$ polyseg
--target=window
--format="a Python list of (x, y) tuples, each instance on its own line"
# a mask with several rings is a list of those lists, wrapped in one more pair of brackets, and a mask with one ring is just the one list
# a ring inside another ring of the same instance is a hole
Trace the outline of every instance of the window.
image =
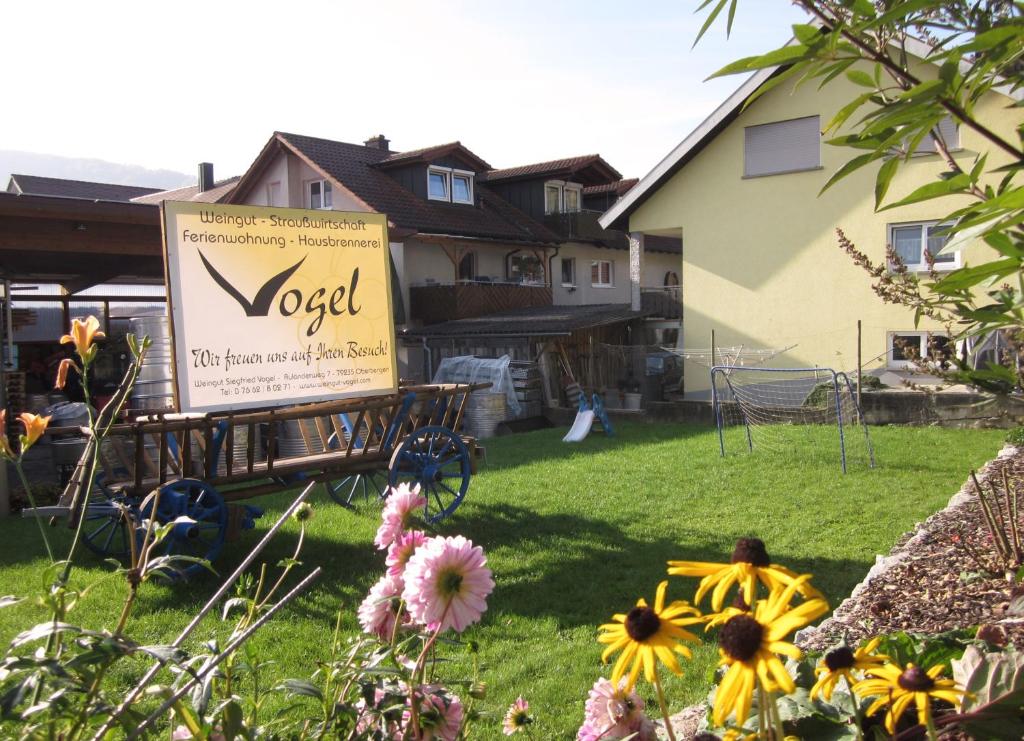
[(545, 284), (543, 263), (535, 255), (523, 254), (514, 254), (509, 259), (509, 265), (508, 276), (510, 281), (527, 284)]
[(450, 201), (450, 171), (443, 168), (430, 167), (428, 170), (428, 199), (435, 200)]
[(931, 366), (945, 370), (949, 368), (955, 347), (948, 336), (938, 333), (920, 331), (888, 332), (887, 363), (888, 368), (906, 368), (924, 365)]
[(281, 183), (278, 181), (266, 184), (266, 206), (280, 206), (280, 197)]
[(561, 282), (564, 287), (575, 287), (576, 283), (576, 263), (575, 258), (562, 258), (561, 263)]
[(917, 222), (919, 223), (896, 224), (889, 226), (889, 244), (908, 269), (913, 272), (928, 271), (928, 254), (933, 259), (935, 269), (941, 271), (953, 270), (960, 267), (960, 251), (938, 254), (949, 238), (942, 233), (949, 225), (936, 222)]
[(679, 279), (678, 274), (674, 271), (667, 271), (664, 278), (663, 283), (664, 287), (679, 287)]
[(820, 116), (812, 116), (744, 128), (744, 177), (753, 177), (794, 172), (820, 168)]
[(476, 252), (468, 252), (459, 260), (458, 271), (458, 280), (472, 281), (476, 279), (477, 270), (476, 269)]
[(582, 191), (582, 186), (562, 181), (548, 181), (545, 185), (545, 214), (577, 212), (581, 211)]
[(591, 261), (591, 279), (593, 287), (605, 287), (603, 288), (613, 287), (614, 276), (613, 265), (612, 261), (599, 260)]
[(428, 199), (458, 203), (469, 204), (474, 204), (473, 185), (474, 172), (431, 165), (428, 169), (428, 187), (427, 191)]
[[(941, 121), (937, 127), (944, 143), (950, 151), (960, 150), (959, 129), (956, 123), (952, 118), (948, 116)], [(914, 152), (915, 155), (936, 154), (935, 137), (928, 133), (920, 142)]]
[(330, 181), (321, 180), (309, 182), (307, 185), (308, 203), (308, 208), (315, 209), (332, 209), (332, 187)]

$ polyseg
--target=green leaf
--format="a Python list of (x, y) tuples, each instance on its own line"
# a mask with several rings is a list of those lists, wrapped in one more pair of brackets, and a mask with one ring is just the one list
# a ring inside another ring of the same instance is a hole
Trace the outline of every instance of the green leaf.
[(962, 192), (970, 187), (970, 176), (966, 173), (961, 173), (947, 179), (929, 183), (918, 188), (909, 195), (899, 201), (885, 206), (882, 210), (886, 210), (945, 196), (956, 193)]
[(961, 710), (962, 714), (971, 714), (961, 721), (962, 727), (974, 738), (1020, 738), (1024, 732), (1024, 723), (1019, 712), (1019, 707), (1024, 696), (1024, 654), (1012, 647), (1000, 652), (984, 653), (975, 645), (968, 646), (961, 658), (952, 662), (954, 677), (958, 684), (967, 690)]
[(887, 192), (892, 179), (898, 169), (899, 163), (899, 159), (895, 157), (889, 157), (880, 167), (876, 177), (875, 192), (875, 209), (878, 210)]
[(840, 180), (860, 168), (877, 158), (877, 155), (873, 151), (853, 158), (847, 162), (837, 171), (833, 174), (819, 192), (819, 196)]
[[(719, 0), (717, 4), (709, 14), (707, 18), (698, 33), (691, 48), (695, 47), (700, 40), (716, 19), (728, 0)], [(707, 0), (698, 7), (697, 13), (715, 0)]]
[(309, 681), (297, 679), (285, 679), (276, 689), (287, 693), (294, 696), (300, 696), (313, 697), (323, 701), (323, 695), (320, 689)]
[(899, 21), (921, 10), (933, 5), (934, 0), (906, 0), (897, 3), (893, 9), (876, 18), (865, 26), (865, 28), (877, 28), (887, 26), (895, 21)]
[(822, 30), (817, 26), (806, 24), (793, 24), (792, 27), (795, 38), (801, 43), (806, 45), (810, 45), (821, 40), (822, 36)]
[(727, 65), (710, 76), (708, 79), (734, 74), (742, 73), (765, 68), (769, 68), (793, 63), (804, 59), (808, 52), (808, 47), (801, 44), (796, 44), (777, 49), (762, 55), (743, 58)]
[(987, 51), (1010, 40), (1017, 39), (1024, 35), (1024, 29), (1019, 25), (1013, 24), (994, 28), (976, 35), (972, 40), (956, 48), (957, 53), (961, 55), (972, 52)]
[(935, 97), (929, 94), (945, 86), (945, 81), (938, 79), (934, 79), (919, 84), (900, 94), (899, 99), (906, 100), (917, 99), (923, 97)]
[(875, 8), (873, 4), (870, 0), (854, 0), (852, 9), (857, 14), (865, 18), (873, 18), (876, 14)]
[(859, 86), (875, 89), (875, 82), (871, 75), (861, 70), (856, 69), (847, 71), (846, 76), (850, 81)]
[(934, 290), (944, 293), (952, 292), (974, 286), (981, 282), (990, 278), (1000, 278), (1011, 274), (1020, 268), (1020, 261), (1012, 257), (993, 261), (972, 267), (964, 267), (956, 270), (944, 277), (933, 286)]

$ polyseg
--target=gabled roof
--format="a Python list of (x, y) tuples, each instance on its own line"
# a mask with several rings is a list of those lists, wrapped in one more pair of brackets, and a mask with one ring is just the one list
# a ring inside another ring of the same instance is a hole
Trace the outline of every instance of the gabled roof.
[(404, 336), (427, 337), (464, 337), (480, 335), (510, 337), (566, 336), (575, 331), (624, 322), (650, 315), (650, 311), (633, 311), (629, 304), (592, 304), (588, 305), (558, 305), (531, 307), (500, 312), (478, 317), (454, 320), (404, 331)]
[(486, 176), (487, 182), (494, 183), (542, 177), (573, 177), (586, 185), (594, 185), (621, 180), (622, 175), (597, 154), (585, 155), (538, 163), (497, 170), (490, 170)]
[(620, 196), (626, 192), (640, 181), (638, 178), (628, 178), (604, 184), (584, 187), (583, 192), (584, 195), (597, 195), (607, 193), (614, 193)]
[(393, 226), (430, 234), (532, 244), (549, 244), (559, 241), (556, 234), (516, 209), (477, 181), (475, 190), (477, 204), (467, 205), (427, 200), (407, 189), (375, 165), (393, 157), (394, 153), (366, 146), (276, 131), (226, 200), (233, 203), (241, 203), (274, 157), (283, 152), (294, 154), (370, 211), (386, 214)]
[(145, 187), (86, 181), (19, 174), (11, 174), (7, 192), (25, 195), (35, 195), (108, 201), (126, 202), (136, 197), (159, 191), (161, 189)]
[(414, 163), (435, 161), (440, 158), (455, 154), (471, 164), (475, 172), (487, 171), (492, 169), (488, 163), (464, 146), (458, 141), (446, 144), (438, 145), (410, 151), (392, 153), (387, 157), (378, 162), (376, 166), (382, 169), (409, 165)]
[(236, 176), (215, 183), (213, 188), (200, 192), (198, 184), (176, 189), (157, 192), (130, 199), (135, 203), (158, 204), (165, 200), (174, 201), (187, 201), (207, 203), (214, 203), (221, 202), (236, 186), (241, 176)]

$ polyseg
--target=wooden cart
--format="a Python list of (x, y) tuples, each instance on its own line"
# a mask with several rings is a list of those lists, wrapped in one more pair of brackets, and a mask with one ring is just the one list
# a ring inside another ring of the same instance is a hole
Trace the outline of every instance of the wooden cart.
[[(424, 516), (429, 523), (448, 517), (465, 497), (479, 450), (474, 439), (459, 433), (469, 394), (488, 384), (402, 385), (397, 393), (268, 410), (194, 414), (152, 414), (113, 427), (100, 449), (100, 468), (87, 503), (74, 507), (87, 467), (86, 455), (78, 464), (58, 506), (38, 509), (36, 515), (84, 516), (83, 543), (103, 557), (123, 558), (128, 555), (134, 524), (154, 517), (161, 523), (177, 522), (161, 547), (169, 554), (191, 555), (211, 562), (241, 529), (251, 528), (262, 509), (236, 503), (314, 481), (323, 482), (333, 499), (348, 507), (360, 492), (365, 498), (384, 496), (389, 486), (418, 483), (427, 500)], [(195, 573), (205, 567), (196, 563), (185, 571)]]

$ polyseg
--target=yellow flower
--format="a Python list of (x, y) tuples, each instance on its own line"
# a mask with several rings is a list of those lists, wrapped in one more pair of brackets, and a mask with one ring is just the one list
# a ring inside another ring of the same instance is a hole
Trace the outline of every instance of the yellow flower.
[(668, 581), (662, 581), (657, 588), (655, 603), (652, 609), (642, 597), (638, 600), (635, 607), (626, 614), (617, 614), (612, 617), (614, 622), (600, 626), (601, 631), (606, 631), (597, 638), (600, 643), (609, 644), (602, 654), (602, 661), (606, 663), (615, 651), (623, 650), (613, 669), (611, 681), (615, 687), (626, 672), (627, 666), (632, 662), (625, 693), (632, 689), (642, 666), (648, 682), (656, 682), (656, 659), (660, 661), (677, 675), (683, 673), (673, 652), (692, 658), (690, 649), (681, 644), (679, 640), (698, 641), (697, 637), (681, 627), (702, 622), (699, 611), (684, 601), (675, 600), (666, 608), (664, 604)]
[[(715, 612), (720, 611), (730, 587), (736, 582), (740, 585), (742, 600), (751, 605), (756, 601), (756, 584), (759, 579), (770, 591), (793, 583), (797, 578), (796, 574), (787, 568), (771, 563), (763, 541), (757, 538), (742, 538), (737, 541), (730, 564), (688, 561), (668, 561), (668, 575), (702, 577), (694, 601), (699, 604), (709, 589), (714, 588), (712, 596), (712, 607)], [(820, 599), (824, 596), (808, 583), (803, 583), (799, 591), (806, 599)]]
[(890, 663), (868, 670), (868, 678), (859, 681), (853, 688), (856, 693), (863, 696), (880, 696), (867, 710), (868, 717), (882, 708), (888, 706), (885, 722), (886, 729), (892, 735), (903, 713), (913, 701), (917, 709), (919, 724), (928, 726), (931, 715), (930, 698), (944, 700), (956, 707), (960, 706), (964, 690), (958, 688), (952, 679), (939, 678), (945, 665), (936, 665), (926, 671), (911, 663), (903, 670), (899, 665)]
[(44, 417), (27, 412), (23, 412), (18, 418), (25, 427), (25, 434), (20, 436), (21, 448), (21, 453), (24, 454), (40, 437), (44, 433), (51, 418), (52, 417)]
[(14, 454), (9, 444), (6, 426), (6, 410), (0, 410), (0, 458), (9, 459), (14, 459)]
[(730, 713), (735, 713), (735, 723), (741, 727), (749, 715), (757, 680), (769, 693), (780, 689), (787, 694), (795, 691), (795, 683), (776, 654), (781, 654), (798, 660), (802, 654), (799, 648), (783, 640), (793, 631), (808, 624), (829, 610), (824, 599), (813, 598), (792, 609), (789, 603), (808, 577), (803, 575), (783, 589), (775, 589), (766, 600), (759, 601), (753, 614), (739, 610), (725, 622), (718, 634), (720, 665), (729, 667), (721, 681), (716, 692), (712, 717), (716, 726), (723, 726)]
[(844, 644), (828, 652), (819, 663), (816, 669), (818, 679), (810, 692), (811, 699), (816, 699), (820, 693), (826, 701), (830, 701), (834, 690), (840, 679), (845, 678), (848, 686), (851, 690), (857, 680), (851, 673), (855, 670), (865, 671), (879, 667), (888, 660), (887, 656), (874, 654), (882, 639), (876, 637), (863, 646), (855, 650)]
[(65, 387), (68, 373), (71, 368), (78, 368), (70, 358), (64, 358), (60, 363), (58, 367), (54, 389), (62, 389)]
[(101, 339), (106, 336), (99, 328), (99, 322), (96, 317), (91, 315), (84, 320), (77, 318), (73, 319), (71, 332), (61, 337), (60, 344), (73, 343), (79, 356), (87, 363), (91, 361), (95, 354), (93, 343), (96, 339)]

